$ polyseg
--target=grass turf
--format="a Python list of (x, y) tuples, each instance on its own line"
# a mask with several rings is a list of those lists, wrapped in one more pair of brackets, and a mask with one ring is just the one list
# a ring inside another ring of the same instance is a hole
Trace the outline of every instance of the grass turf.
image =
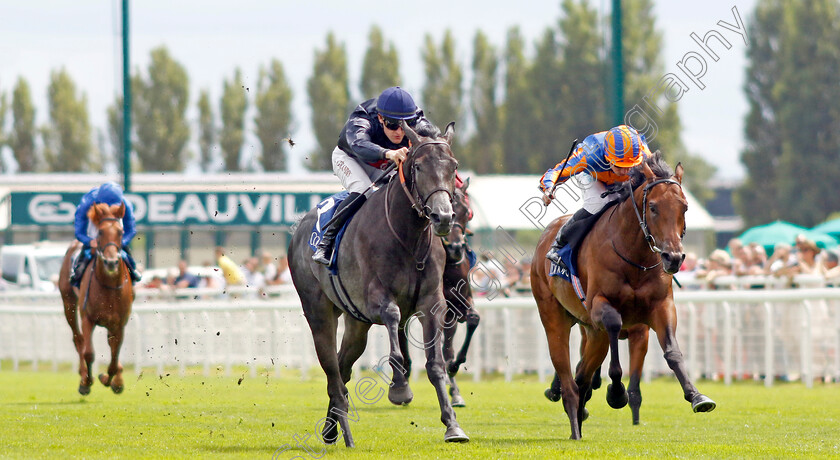
[[(126, 371), (126, 390), (118, 396), (97, 382), (88, 397), (77, 394), (78, 376), (71, 372), (0, 372), (0, 458), (185, 458), (232, 457), (255, 458), (473, 458), (640, 458), (663, 457), (706, 458), (807, 458), (840, 456), (840, 384), (817, 384), (811, 390), (798, 383), (779, 384), (769, 389), (759, 383), (743, 382), (728, 386), (703, 380), (698, 387), (719, 404), (715, 412), (693, 415), (675, 379), (661, 378), (642, 386), (641, 426), (632, 426), (629, 408), (614, 411), (605, 403), (604, 388), (596, 391), (588, 406), (592, 416), (584, 423), (582, 441), (569, 441), (569, 422), (560, 403), (549, 403), (542, 394), (547, 384), (538, 382), (534, 376), (522, 376), (509, 383), (497, 378), (476, 383), (462, 378), (461, 389), (469, 407), (456, 409), (459, 422), (471, 439), (467, 444), (443, 443), (444, 430), (434, 392), (424, 375), (411, 383), (416, 397), (408, 407), (394, 407), (384, 397), (369, 406), (360, 401), (352, 382), (348, 387), (356, 405), (358, 420), (350, 422), (357, 448), (347, 449), (340, 443), (324, 447), (313, 434), (317, 423), (327, 412), (326, 381), (319, 369), (308, 382), (291, 373), (276, 379), (270, 372), (251, 379), (244, 370), (231, 376), (157, 375), (149, 368), (140, 376)], [(386, 385), (379, 379), (368, 396)], [(308, 436), (309, 451), (300, 441)]]

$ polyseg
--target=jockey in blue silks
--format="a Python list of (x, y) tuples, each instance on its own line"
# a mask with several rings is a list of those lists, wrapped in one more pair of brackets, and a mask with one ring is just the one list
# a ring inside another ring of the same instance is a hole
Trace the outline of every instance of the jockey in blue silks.
[(98, 230), (89, 220), (88, 211), (93, 205), (102, 203), (110, 205), (118, 205), (122, 202), (125, 206), (125, 213), (122, 219), (123, 230), (122, 247), (122, 255), (129, 269), (132, 281), (137, 282), (141, 277), (136, 268), (136, 264), (130, 252), (128, 245), (136, 234), (135, 220), (131, 203), (124, 198), (122, 188), (114, 182), (106, 182), (100, 186), (93, 188), (83, 196), (75, 212), (75, 236), (83, 245), (82, 251), (77, 258), (72, 273), (70, 281), (72, 286), (79, 287), (82, 277), (87, 265), (92, 258), (91, 249), (91, 241), (97, 236)]

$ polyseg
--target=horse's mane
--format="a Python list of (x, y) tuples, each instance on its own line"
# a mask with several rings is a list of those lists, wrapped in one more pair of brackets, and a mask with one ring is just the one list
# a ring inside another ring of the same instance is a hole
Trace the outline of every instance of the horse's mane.
[[(674, 173), (671, 167), (666, 162), (661, 152), (658, 150), (646, 158), (642, 163), (648, 165), (657, 179), (664, 179), (672, 177)], [(630, 171), (630, 178), (631, 184), (634, 189), (644, 183), (646, 178), (642, 169), (642, 164), (641, 164)]]
[(420, 136), (430, 138), (437, 138), (441, 136), (441, 132), (439, 128), (430, 122), (424, 123), (418, 123), (415, 132)]

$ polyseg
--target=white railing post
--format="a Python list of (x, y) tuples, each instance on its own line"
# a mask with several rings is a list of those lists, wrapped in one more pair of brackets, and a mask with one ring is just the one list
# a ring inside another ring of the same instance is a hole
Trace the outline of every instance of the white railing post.
[(688, 357), (689, 374), (695, 381), (700, 379), (698, 351), (698, 327), (699, 329), (697, 310), (694, 302), (687, 303), (688, 317), (688, 325), (689, 329), (688, 334)]
[(732, 311), (729, 302), (723, 302), (722, 305), (724, 313), (724, 347), (723, 351), (724, 369), (724, 383), (728, 385), (732, 383), (732, 375), (733, 369), (732, 367), (733, 361), (732, 357), (733, 351)]
[(813, 372), (813, 351), (812, 328), (812, 320), (813, 308), (808, 300), (802, 301), (802, 311), (803, 315), (802, 320), (801, 350), (802, 368), (802, 378), (803, 382), (807, 388), (812, 388), (814, 379)]
[(504, 337), (504, 349), (506, 365), (505, 370), (505, 382), (512, 382), (514, 362), (513, 348), (513, 337), (510, 311), (507, 307), (502, 310), (503, 317)]
[(774, 367), (774, 326), (773, 305), (769, 302), (764, 302), (765, 321), (764, 324), (764, 359), (765, 387), (771, 387), (773, 384), (775, 374)]

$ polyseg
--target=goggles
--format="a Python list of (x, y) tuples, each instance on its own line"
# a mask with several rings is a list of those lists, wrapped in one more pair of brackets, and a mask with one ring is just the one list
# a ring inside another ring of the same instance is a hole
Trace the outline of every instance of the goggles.
[[(399, 119), (394, 119), (383, 117), (384, 126), (390, 130), (395, 131), (401, 127)], [(405, 120), (408, 126), (413, 128), (417, 122), (417, 117), (413, 117), (413, 118)]]

